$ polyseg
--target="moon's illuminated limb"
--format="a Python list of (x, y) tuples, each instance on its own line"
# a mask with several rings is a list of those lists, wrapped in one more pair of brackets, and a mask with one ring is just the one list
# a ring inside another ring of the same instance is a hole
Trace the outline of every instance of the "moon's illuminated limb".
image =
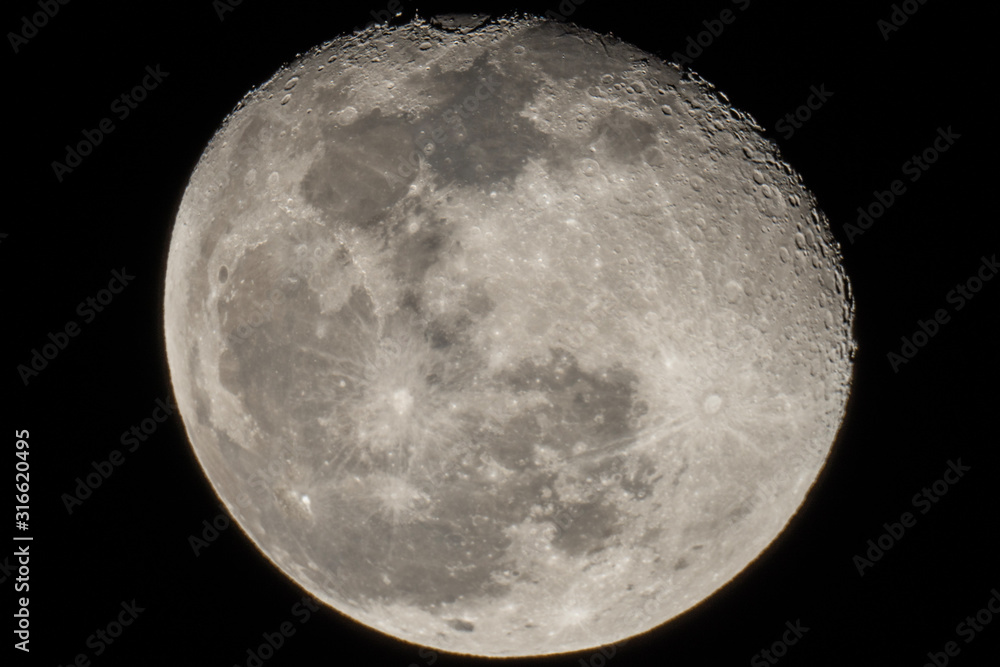
[(820, 469), (841, 420), (850, 374), (852, 304), (836, 246), (811, 195), (750, 120), (715, 97), (711, 86), (625, 44), (568, 26), (537, 20), (508, 20), (444, 30), (419, 22), (343, 38), (306, 54), (244, 100), (204, 153), (184, 196), (171, 242), (165, 301), (166, 341), (175, 392), (190, 437), (208, 477), (245, 531), (275, 564), (322, 600), (365, 624), (410, 641), (450, 651), (499, 656), (555, 653), (618, 641), (677, 616), (731, 579), (770, 543), (796, 511)]

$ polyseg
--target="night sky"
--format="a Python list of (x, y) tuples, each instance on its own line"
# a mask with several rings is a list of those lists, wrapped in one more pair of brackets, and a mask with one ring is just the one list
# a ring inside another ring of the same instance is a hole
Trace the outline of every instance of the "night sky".
[[(814, 3), (753, 0), (640, 4), (594, 0), (518, 4), (233, 2), (140, 3), (14, 2), (5, 6), (8, 192), (15, 210), (0, 224), (9, 397), (4, 403), (11, 477), (27, 462), (30, 481), (14, 497), (28, 493), (28, 529), (11, 524), (9, 545), (0, 556), (10, 629), (17, 630), (18, 598), (29, 597), (30, 654), (11, 648), (17, 665), (385, 665), (389, 667), (473, 665), (487, 662), (404, 644), (320, 606), (267, 561), (226, 515), (193, 454), (172, 398), (163, 340), (162, 293), (171, 225), (189, 176), (208, 140), (241, 97), (302, 51), (400, 10), (401, 20), (448, 11), (533, 12), (617, 36), (659, 57), (684, 62), (723, 92), (735, 107), (753, 115), (818, 198), (840, 243), (856, 302), (857, 362), (847, 415), (825, 470), (783, 535), (736, 579), (682, 617), (614, 649), (508, 662), (517, 665), (925, 665), (987, 666), (1000, 656), (1000, 591), (997, 444), (1000, 272), (996, 208), (995, 43), (996, 8), (974, 3)], [(250, 655), (283, 631), (282, 645), (259, 664)], [(16, 551), (29, 544), (28, 573), (19, 575)]]

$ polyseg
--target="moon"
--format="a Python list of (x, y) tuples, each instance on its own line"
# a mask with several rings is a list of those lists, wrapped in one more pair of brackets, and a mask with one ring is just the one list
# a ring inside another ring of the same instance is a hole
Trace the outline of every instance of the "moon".
[(402, 640), (454, 653), (488, 656), (545, 655), (613, 643), (650, 630), (705, 600), (761, 554), (794, 516), (825, 463), (843, 416), (851, 379), (853, 302), (837, 244), (816, 201), (758, 124), (698, 76), (611, 37), (535, 17), (375, 26), (312, 49), (243, 99), (211, 140), (189, 180), (173, 229), (164, 286), (165, 339), (173, 388), (191, 442), (206, 476), (243, 531), (280, 570), (324, 603), (365, 625)]

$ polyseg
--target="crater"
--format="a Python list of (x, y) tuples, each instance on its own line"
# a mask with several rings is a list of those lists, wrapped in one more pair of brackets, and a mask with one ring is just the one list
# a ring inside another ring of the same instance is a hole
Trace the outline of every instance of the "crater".
[(392, 405), (398, 415), (402, 416), (409, 412), (413, 405), (414, 400), (408, 389), (404, 388), (398, 389), (392, 394)]

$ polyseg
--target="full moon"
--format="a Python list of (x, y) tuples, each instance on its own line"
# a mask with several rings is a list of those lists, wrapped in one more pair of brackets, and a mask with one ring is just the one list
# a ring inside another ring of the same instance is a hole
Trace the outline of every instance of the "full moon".
[(839, 249), (813, 196), (756, 123), (700, 77), (625, 43), (570, 25), (525, 16), (491, 21), (452, 19), (376, 27), (317, 46), (239, 102), (205, 150), (187, 185), (172, 233), (165, 284), (165, 341), (175, 395), (192, 445), (206, 476), (241, 528), (274, 565), (314, 596), (352, 619), (402, 640), (450, 652), (486, 656), (550, 655), (613, 643), (656, 627), (706, 599), (762, 553), (796, 513), (826, 460), (842, 419), (851, 381), (853, 304)]

